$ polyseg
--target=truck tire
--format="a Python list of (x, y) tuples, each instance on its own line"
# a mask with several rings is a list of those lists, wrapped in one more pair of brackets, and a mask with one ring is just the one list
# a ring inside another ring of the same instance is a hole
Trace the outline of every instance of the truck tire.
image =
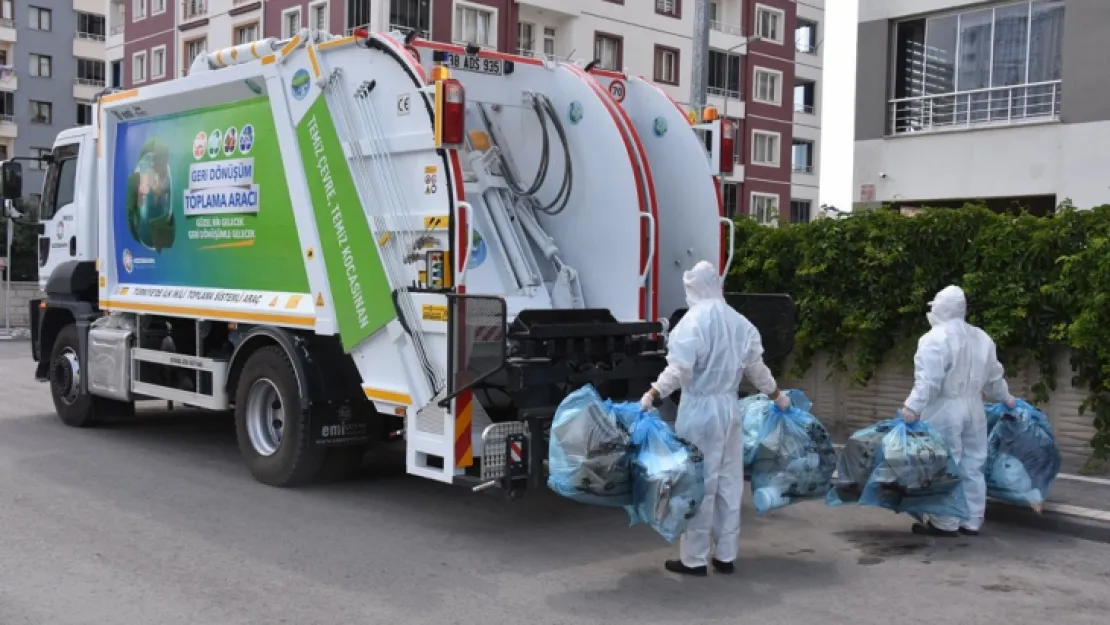
[(290, 358), (280, 346), (272, 345), (259, 349), (250, 355), (244, 366), (236, 391), (235, 414), (238, 444), (242, 455), (252, 475), (263, 484), (279, 487), (292, 487), (310, 482), (317, 476), (325, 457), (324, 450), (314, 444), (311, 435), (309, 418), (300, 408), (300, 390)]
[(77, 326), (71, 323), (63, 327), (56, 336), (52, 347), (48, 371), (48, 379), (56, 412), (63, 423), (72, 427), (91, 427), (98, 423), (100, 416), (97, 412), (97, 406), (93, 396), (79, 393), (81, 369)]

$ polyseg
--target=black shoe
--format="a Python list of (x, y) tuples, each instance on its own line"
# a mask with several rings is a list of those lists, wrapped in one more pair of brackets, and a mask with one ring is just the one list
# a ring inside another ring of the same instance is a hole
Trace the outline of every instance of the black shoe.
[(735, 569), (734, 562), (724, 562), (714, 558), (712, 561), (713, 568), (718, 573), (728, 575), (733, 573)]
[(924, 524), (920, 523), (915, 523), (911, 529), (914, 534), (920, 535), (942, 537), (950, 538), (953, 537), (957, 537), (959, 533), (958, 531), (949, 531), (938, 528), (930, 522)]
[(981, 531), (968, 529), (969, 528), (960, 527), (958, 531), (962, 535), (974, 537), (979, 535)]
[(707, 566), (693, 567), (689, 567), (685, 565), (679, 560), (669, 560), (665, 562), (665, 569), (670, 572), (674, 573), (700, 577), (704, 577), (708, 575)]

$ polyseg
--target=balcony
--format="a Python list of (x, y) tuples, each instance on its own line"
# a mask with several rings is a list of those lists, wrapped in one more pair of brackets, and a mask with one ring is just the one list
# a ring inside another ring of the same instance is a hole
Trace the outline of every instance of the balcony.
[(187, 23), (208, 17), (208, 2), (205, 0), (182, 0), (181, 5), (181, 19), (183, 23)]
[(14, 120), (14, 116), (10, 115), (0, 115), (0, 138), (7, 139), (14, 139), (18, 137), (18, 127)]
[(106, 9), (104, 0), (72, 0), (72, 6), (74, 11), (103, 16), (106, 14)]
[(101, 92), (105, 87), (105, 81), (103, 80), (77, 78), (74, 80), (73, 97), (78, 100), (89, 101), (95, 100), (97, 94)]
[(0, 42), (14, 43), (17, 42), (17, 32), (14, 20), (8, 19), (0, 19)]
[(427, 40), (431, 39), (430, 33), (430, 29), (417, 29), (407, 25), (394, 23), (389, 24), (389, 30), (399, 32), (407, 36), (412, 31), (416, 30), (417, 34), (416, 33), (417, 38)]
[(101, 59), (105, 59), (106, 46), (104, 34), (83, 32), (78, 31), (75, 35), (73, 43), (73, 55), (78, 58)]
[(521, 6), (553, 14), (556, 19), (563, 19), (567, 17), (576, 17), (581, 15), (583, 7), (583, 0), (516, 0), (516, 3)]
[(889, 102), (887, 135), (892, 136), (962, 130), (1060, 121), (1062, 80), (1015, 86), (982, 89), (944, 94), (895, 99)]
[(711, 31), (719, 32), (735, 36), (743, 36), (742, 27), (738, 24), (734, 24), (718, 21), (711, 21), (710, 26)]

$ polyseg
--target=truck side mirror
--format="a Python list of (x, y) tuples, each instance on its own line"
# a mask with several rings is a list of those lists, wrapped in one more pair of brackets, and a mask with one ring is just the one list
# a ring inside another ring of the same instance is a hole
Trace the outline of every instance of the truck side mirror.
[(3, 199), (15, 201), (22, 198), (22, 165), (15, 161), (4, 161), (0, 167), (0, 193), (3, 197)]

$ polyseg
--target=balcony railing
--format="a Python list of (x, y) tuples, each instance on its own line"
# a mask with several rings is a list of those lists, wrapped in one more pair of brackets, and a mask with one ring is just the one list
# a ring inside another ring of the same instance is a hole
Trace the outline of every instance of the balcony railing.
[(105, 41), (105, 37), (103, 33), (97, 33), (77, 31), (75, 37), (76, 39), (92, 41), (101, 42)]
[(103, 88), (106, 84), (104, 79), (76, 78), (74, 79), (75, 85), (83, 86)]
[(795, 46), (798, 53), (806, 54), (811, 55), (817, 55), (818, 47), (814, 44), (802, 42), (796, 42)]
[(7, 28), (15, 28), (14, 20), (6, 18), (0, 18), (0, 27)]
[(122, 24), (111, 26), (110, 33), (111, 36), (116, 36), (124, 34), (125, 26)]
[(811, 114), (811, 115), (815, 113), (815, 107), (812, 105), (796, 102), (795, 101), (794, 108), (794, 112), (799, 113), (807, 114)]
[[(426, 40), (431, 38), (429, 29), (419, 29), (409, 26), (401, 24), (389, 24), (390, 31), (397, 31), (407, 36), (411, 32), (415, 30), (418, 38)], [(365, 28), (369, 30), (368, 24)]]
[(0, 124), (14, 124), (14, 115), (0, 114)]
[(706, 91), (709, 95), (735, 99), (739, 99), (741, 94), (739, 90), (733, 90), (724, 88), (709, 86)]
[(711, 21), (710, 26), (711, 30), (737, 36), (742, 36), (742, 28), (738, 25), (717, 21)]
[(913, 133), (936, 132), (974, 128), (1054, 121), (1060, 120), (1062, 81), (1057, 80), (1016, 86), (980, 89), (946, 94), (921, 96), (891, 100), (888, 109), (888, 135), (897, 135)]
[(206, 0), (182, 0), (182, 19), (188, 21), (206, 17), (208, 8)]
[(370, 32), (370, 23), (350, 27), (345, 30), (345, 36), (353, 36), (356, 30), (362, 30)]
[(800, 173), (809, 174), (813, 173), (814, 168), (812, 164), (794, 163), (792, 166), (793, 173)]
[(257, 0), (233, 0), (232, 5), (233, 6), (237, 6), (255, 2), (259, 1)]

